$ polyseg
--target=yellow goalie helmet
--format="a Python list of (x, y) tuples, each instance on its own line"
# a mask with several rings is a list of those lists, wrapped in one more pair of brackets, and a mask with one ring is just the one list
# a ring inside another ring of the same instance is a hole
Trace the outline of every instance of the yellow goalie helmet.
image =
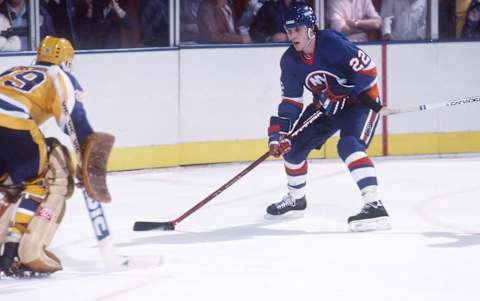
[(61, 66), (65, 70), (70, 70), (73, 60), (74, 50), (71, 44), (67, 39), (50, 36), (46, 36), (41, 42), (37, 54), (36, 62), (45, 62)]

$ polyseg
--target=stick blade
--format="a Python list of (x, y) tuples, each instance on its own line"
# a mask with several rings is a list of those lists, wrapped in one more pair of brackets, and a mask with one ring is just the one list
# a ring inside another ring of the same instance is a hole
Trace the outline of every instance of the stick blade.
[(175, 226), (173, 222), (154, 222), (142, 221), (138, 221), (134, 223), (133, 231), (140, 231), (159, 230), (170, 231), (175, 230)]

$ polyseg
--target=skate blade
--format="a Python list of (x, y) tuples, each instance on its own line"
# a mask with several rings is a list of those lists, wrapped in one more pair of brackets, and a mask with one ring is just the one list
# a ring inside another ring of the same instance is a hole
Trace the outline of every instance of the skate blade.
[(354, 221), (349, 223), (350, 230), (353, 232), (357, 232), (378, 231), (383, 231), (390, 230), (391, 228), (388, 217), (377, 217), (379, 218), (375, 218), (366, 220), (358, 221)]
[(300, 218), (304, 216), (304, 211), (297, 211), (291, 210), (293, 211), (290, 211), (281, 215), (273, 215), (266, 213), (263, 217), (267, 220), (278, 220), (295, 219)]

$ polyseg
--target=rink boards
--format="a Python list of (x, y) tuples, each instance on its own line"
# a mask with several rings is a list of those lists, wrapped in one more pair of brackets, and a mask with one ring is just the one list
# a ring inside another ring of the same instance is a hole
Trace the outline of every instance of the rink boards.
[[(85, 90), (85, 103), (91, 123), (96, 130), (111, 132), (118, 138), (109, 165), (110, 170), (122, 170), (209, 163), (255, 160), (266, 150), (265, 136), (269, 116), (275, 113), (280, 99), (279, 60), (286, 46), (252, 47), (196, 47), (96, 53), (79, 53), (75, 59), (74, 73)], [(396, 44), (388, 45), (382, 62), (382, 45), (362, 45), (376, 62), (379, 71), (385, 71), (387, 101), (390, 107), (402, 107), (435, 102), (480, 94), (475, 73), (480, 67), (476, 54), (480, 51), (480, 42)], [(461, 107), (401, 115), (389, 117), (386, 129), (380, 123), (369, 151), (371, 155), (382, 155), (385, 150), (383, 142), (388, 143), (388, 155), (460, 153), (480, 151), (480, 124), (477, 120), (480, 110), (480, 105), (473, 104)], [(20, 56), (6, 55), (0, 57), (0, 68), (4, 69), (14, 65), (29, 64), (35, 56), (29, 54)], [(337, 138), (333, 137), (322, 150), (313, 152), (312, 157), (336, 157)], [(58, 136), (59, 132), (51, 122), (44, 126), (45, 134)], [(383, 74), (379, 78), (379, 87), (383, 89)], [(389, 139), (382, 139), (383, 131)], [(305, 93), (305, 102), (311, 98)]]

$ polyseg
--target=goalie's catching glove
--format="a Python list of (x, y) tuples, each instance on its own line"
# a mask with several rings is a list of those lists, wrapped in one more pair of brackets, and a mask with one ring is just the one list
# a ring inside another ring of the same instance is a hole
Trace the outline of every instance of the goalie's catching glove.
[(77, 177), (79, 180), (80, 185), (84, 187), (89, 197), (100, 202), (110, 202), (111, 200), (106, 181), (107, 164), (113, 145), (115, 139), (113, 135), (106, 133), (95, 132), (88, 136), (82, 148), (82, 163), (80, 173), (77, 169)]

